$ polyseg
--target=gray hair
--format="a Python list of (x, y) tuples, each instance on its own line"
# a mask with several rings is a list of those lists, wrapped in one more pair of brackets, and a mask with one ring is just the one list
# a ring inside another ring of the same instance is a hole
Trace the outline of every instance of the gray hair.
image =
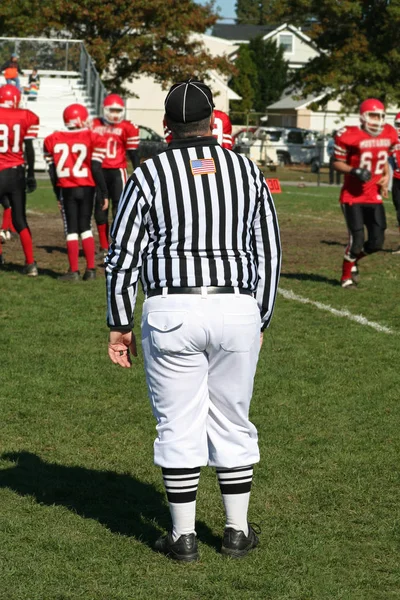
[(198, 121), (187, 123), (179, 123), (172, 120), (166, 115), (166, 122), (167, 126), (171, 131), (174, 139), (184, 138), (203, 135), (211, 134), (210, 128), (210, 124), (211, 114), (210, 117)]

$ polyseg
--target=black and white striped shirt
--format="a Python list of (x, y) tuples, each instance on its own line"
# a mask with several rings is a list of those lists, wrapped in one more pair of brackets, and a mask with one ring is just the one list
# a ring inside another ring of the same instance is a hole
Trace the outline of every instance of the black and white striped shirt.
[(278, 223), (272, 198), (263, 174), (252, 161), (220, 146), (212, 136), (175, 140), (165, 152), (145, 162), (135, 170), (125, 186), (111, 233), (112, 241), (106, 263), (108, 310), (108, 327), (128, 332), (133, 325), (133, 316), (139, 276), (145, 291), (162, 287), (229, 286), (249, 289), (256, 294), (264, 329), (270, 322), (275, 301), (280, 270), (281, 252)]

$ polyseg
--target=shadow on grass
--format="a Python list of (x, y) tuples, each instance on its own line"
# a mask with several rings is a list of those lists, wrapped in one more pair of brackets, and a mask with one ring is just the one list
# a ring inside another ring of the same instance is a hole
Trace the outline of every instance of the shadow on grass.
[[(4, 272), (12, 272), (16, 273), (23, 274), (24, 265), (8, 262), (4, 263), (6, 264), (1, 265), (0, 269)], [(47, 276), (56, 280), (60, 274), (60, 273), (47, 268), (41, 268), (38, 264), (38, 271), (40, 276)]]
[[(134, 537), (143, 543), (151, 547), (163, 531), (170, 528), (169, 513), (164, 494), (155, 489), (151, 484), (145, 483), (128, 474), (122, 474), (111, 471), (99, 471), (76, 466), (68, 466), (45, 462), (36, 454), (21, 451), (1, 454), (1, 459), (14, 462), (15, 466), (0, 471), (0, 487), (8, 487), (22, 496), (33, 496), (38, 503), (51, 506), (56, 505), (64, 506), (82, 517), (96, 520), (114, 533)], [(196, 526), (200, 541), (219, 549), (221, 540), (213, 534), (207, 525), (197, 521)]]
[(319, 283), (323, 283), (337, 287), (341, 286), (340, 285), (340, 281), (335, 279), (331, 279), (317, 274), (307, 273), (281, 273), (281, 279), (286, 279), (293, 280), (293, 279), (301, 281), (311, 281)]
[(345, 248), (346, 244), (342, 242), (334, 240), (320, 240), (320, 243), (325, 245), (332, 246), (339, 246), (343, 248)]
[(39, 249), (43, 249), (48, 254), (52, 254), (56, 252), (63, 254), (67, 254), (67, 250), (66, 247), (62, 246), (46, 245), (38, 245), (37, 248)]
[[(320, 243), (325, 245), (332, 246), (338, 246), (344, 248), (345, 248), (346, 244), (342, 242), (333, 240), (320, 240)], [(387, 253), (391, 253), (394, 251), (390, 248), (384, 248), (378, 252)]]

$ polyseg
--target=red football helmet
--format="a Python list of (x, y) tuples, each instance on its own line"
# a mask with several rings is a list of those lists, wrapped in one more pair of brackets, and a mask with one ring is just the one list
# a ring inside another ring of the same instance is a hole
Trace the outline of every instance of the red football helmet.
[(65, 125), (68, 129), (77, 129), (85, 127), (89, 118), (89, 114), (88, 111), (84, 105), (79, 104), (75, 103), (70, 105), (65, 108), (63, 114), (63, 118)]
[(400, 138), (400, 112), (396, 114), (394, 121), (394, 125), (396, 129), (399, 136)]
[(370, 98), (362, 102), (360, 106), (360, 119), (364, 129), (371, 135), (376, 136), (382, 132), (385, 122), (385, 108), (382, 102), (377, 99)]
[(21, 93), (16, 86), (11, 84), (7, 84), (0, 87), (0, 106), (7, 108), (18, 108), (21, 98)]
[(108, 124), (113, 124), (120, 123), (124, 117), (125, 108), (123, 99), (119, 95), (115, 94), (110, 94), (106, 96), (103, 102), (103, 112), (104, 118)]

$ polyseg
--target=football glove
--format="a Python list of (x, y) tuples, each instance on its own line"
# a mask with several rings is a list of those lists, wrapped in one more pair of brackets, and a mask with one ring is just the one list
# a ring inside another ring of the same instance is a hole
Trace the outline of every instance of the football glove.
[(27, 193), (31, 193), (35, 191), (37, 187), (37, 185), (36, 180), (34, 176), (27, 176), (26, 179), (26, 191)]
[(371, 177), (371, 173), (368, 169), (362, 168), (353, 168), (349, 173), (356, 177), (363, 183), (370, 181)]

